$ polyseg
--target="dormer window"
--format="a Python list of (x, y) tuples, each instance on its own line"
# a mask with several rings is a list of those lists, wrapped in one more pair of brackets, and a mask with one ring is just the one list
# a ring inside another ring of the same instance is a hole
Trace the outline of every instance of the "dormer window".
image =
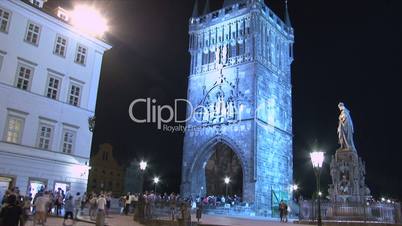
[(29, 0), (31, 4), (35, 5), (36, 7), (43, 8), (44, 3), (48, 0)]
[(57, 17), (67, 22), (68, 22), (70, 18), (69, 17), (69, 16), (68, 12), (64, 9), (60, 7), (59, 6), (56, 10), (56, 13)]

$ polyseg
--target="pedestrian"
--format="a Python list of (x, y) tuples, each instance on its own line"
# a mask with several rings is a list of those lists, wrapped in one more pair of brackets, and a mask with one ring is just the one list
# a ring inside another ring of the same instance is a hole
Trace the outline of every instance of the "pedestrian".
[(74, 215), (75, 219), (78, 219), (78, 215), (81, 203), (81, 199), (82, 197), (80, 196), (80, 192), (78, 192), (77, 191), (76, 196), (74, 200)]
[(97, 211), (96, 222), (96, 226), (104, 226), (105, 222), (105, 210), (106, 200), (103, 194), (101, 194), (98, 199), (97, 202)]
[(279, 208), (280, 220), (282, 222), (284, 222), (284, 202), (282, 199), (279, 204)]
[(197, 202), (196, 207), (196, 214), (197, 222), (199, 223), (202, 216), (202, 204), (201, 202)]
[(90, 220), (95, 220), (97, 205), (97, 199), (95, 195), (96, 194), (92, 194), (92, 195), (89, 202), (89, 212)]
[(83, 215), (84, 213), (84, 209), (88, 201), (87, 193), (85, 191), (81, 198), (80, 211), (80, 215)]
[(105, 212), (106, 216), (109, 216), (109, 211), (111, 207), (111, 195), (112, 194), (108, 193), (106, 195), (106, 201)]
[(283, 209), (284, 213), (283, 212), (284, 216), (284, 222), (288, 222), (288, 206), (284, 201), (284, 205)]
[(46, 221), (47, 209), (49, 201), (48, 197), (44, 195), (40, 195), (42, 196), (37, 196), (36, 200), (34, 201), (35, 213), (33, 221), (33, 225), (35, 226), (37, 222), (38, 223), (44, 225), (45, 225)]
[(61, 210), (63, 202), (63, 196), (60, 191), (61, 190), (59, 190), (56, 195), (55, 198), (56, 211), (56, 215), (61, 215)]
[(63, 223), (64, 226), (69, 217), (73, 221), (73, 225), (75, 223), (74, 221), (74, 217), (73, 213), (74, 209), (73, 198), (72, 196), (68, 196), (68, 197), (65, 202), (64, 209), (65, 211)]
[(21, 216), (23, 211), (21, 207), (17, 205), (17, 199), (16, 195), (12, 194), (11, 194), (6, 197), (5, 203), (5, 207), (1, 208), (0, 214), (1, 224), (5, 226), (18, 226), (20, 222)]
[(124, 214), (127, 215), (128, 215), (129, 211), (129, 209), (131, 202), (130, 197), (130, 193), (129, 191), (125, 197), (125, 201)]

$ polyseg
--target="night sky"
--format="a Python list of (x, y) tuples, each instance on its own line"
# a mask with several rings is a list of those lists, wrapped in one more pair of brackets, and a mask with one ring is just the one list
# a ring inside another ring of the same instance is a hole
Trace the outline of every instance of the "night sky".
[[(294, 151), (294, 181), (300, 185), (303, 196), (310, 196), (315, 187), (314, 176), (308, 154), (314, 149), (322, 149), (327, 153), (322, 184), (326, 186), (330, 182), (329, 171), (330, 158), (338, 147), (336, 131), (339, 111), (337, 105), (340, 100), (350, 109), (355, 128), (355, 143), (359, 155), (366, 163), (366, 182), (374, 195), (398, 198), (402, 198), (401, 158), (402, 154), (401, 142), (402, 138), (402, 25), (402, 1), (394, 0), (362, 1), (337, 1), (289, 0), (289, 8), (291, 19), (295, 32), (294, 61), (292, 65)], [(136, 98), (156, 98), (159, 104), (173, 104), (175, 98), (186, 98), (187, 78), (189, 71), (188, 36), (188, 20), (192, 12), (193, 0), (119, 0), (109, 1), (100, 1), (88, 1), (103, 9), (111, 28), (106, 38), (114, 47), (104, 55), (96, 112), (97, 117), (92, 150), (92, 154), (96, 152), (100, 143), (109, 142), (114, 146), (114, 155), (121, 164), (126, 164), (132, 159), (146, 159), (150, 162), (149, 176), (160, 175), (165, 191), (179, 191), (183, 134), (158, 131), (155, 124), (137, 124), (131, 121), (128, 114), (128, 105)], [(283, 18), (284, 10), (284, 0), (271, 0), (265, 2), (276, 14)], [(215, 10), (221, 7), (223, 0), (211, 0), (211, 8)], [(75, 2), (74, 1), (54, 1), (49, 4), (61, 4), (67, 8)], [(205, 1), (199, 0), (201, 12)], [(185, 111), (181, 108), (180, 115), (184, 115)]]

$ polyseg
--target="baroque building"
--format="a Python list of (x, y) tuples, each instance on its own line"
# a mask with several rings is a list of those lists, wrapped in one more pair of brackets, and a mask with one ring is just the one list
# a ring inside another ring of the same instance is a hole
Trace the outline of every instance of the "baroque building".
[(293, 60), (293, 50), (294, 34), (286, 8), (285, 22), (269, 9), (262, 0), (245, 0), (231, 1), (225, 0), (223, 8), (213, 12), (209, 12), (207, 0), (203, 15), (198, 15), (196, 4), (189, 22), (189, 52), (191, 56), (190, 73), (188, 80), (188, 99), (192, 106), (187, 109), (186, 133), (184, 137), (181, 194), (187, 197), (192, 196), (219, 195), (223, 193), (221, 186), (216, 184), (223, 184), (223, 178), (227, 176), (232, 179), (230, 183), (231, 188), (230, 195), (240, 195), (244, 201), (250, 203), (258, 215), (271, 213), (273, 207), (280, 199), (289, 200), (289, 188), (293, 181), (292, 127), (291, 64)]
[(49, 190), (60, 188), (64, 190), (70, 189), (73, 193), (86, 191), (92, 135), (88, 125), (88, 119), (94, 115), (103, 53), (112, 47), (104, 41), (96, 37), (80, 32), (71, 25), (66, 11), (61, 8), (53, 9), (46, 9), (46, 0), (0, 0), (0, 192), (0, 197), (6, 188), (17, 186), (22, 195), (34, 195), (40, 189), (45, 188)]
[(89, 174), (88, 185), (88, 192), (93, 192), (99, 193), (100, 191), (111, 192), (116, 196), (120, 196), (122, 194), (124, 185), (124, 170), (117, 161), (113, 158), (113, 149), (112, 145), (106, 143), (100, 145), (97, 153), (91, 157), (91, 169)]

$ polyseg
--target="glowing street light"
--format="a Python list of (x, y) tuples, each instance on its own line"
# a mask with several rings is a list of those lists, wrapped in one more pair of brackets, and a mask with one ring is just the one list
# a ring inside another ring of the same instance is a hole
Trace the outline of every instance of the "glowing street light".
[(297, 191), (299, 189), (297, 184), (294, 184), (290, 186), (290, 190), (293, 192)]
[(155, 177), (153, 178), (154, 186), (154, 191), (156, 195), (156, 187), (157, 185), (160, 181), (159, 177)]
[(226, 177), (225, 176), (224, 181), (226, 188), (226, 198), (228, 195), (228, 188), (230, 181), (230, 177)]
[(318, 226), (322, 226), (321, 213), (321, 209), (320, 198), (322, 194), (320, 191), (320, 173), (324, 159), (324, 152), (319, 151), (315, 151), (311, 153), (310, 152), (310, 156), (313, 167), (315, 172), (316, 178), (317, 187), (318, 201), (318, 218), (317, 223), (318, 221)]
[(105, 18), (101, 15), (99, 11), (95, 9), (95, 8), (88, 5), (76, 5), (71, 13), (70, 11), (71, 21), (72, 25), (78, 29), (79, 30), (83, 32), (93, 36), (97, 36), (101, 37), (108, 29), (107, 22)]
[(146, 171), (147, 166), (147, 162), (143, 160), (141, 160), (139, 165), (140, 167), (141, 185), (141, 192), (143, 191), (144, 179), (145, 169)]
[(140, 163), (140, 169), (141, 171), (145, 171), (145, 170), (147, 167), (147, 162), (146, 162), (142, 160)]

